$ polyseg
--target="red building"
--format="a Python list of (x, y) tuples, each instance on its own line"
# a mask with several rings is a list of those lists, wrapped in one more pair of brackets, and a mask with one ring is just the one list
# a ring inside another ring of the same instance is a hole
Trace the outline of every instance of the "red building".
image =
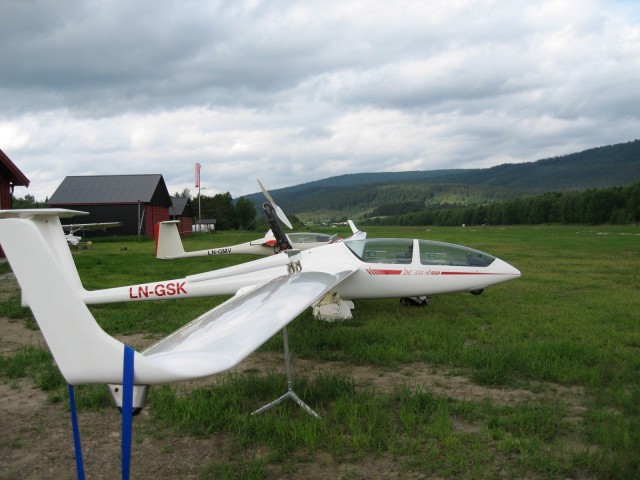
[(12, 209), (12, 197), (15, 186), (21, 186), (28, 187), (30, 182), (29, 180), (16, 166), (2, 150), (0, 150), (0, 209)]
[[(81, 223), (122, 222), (122, 226), (108, 229), (106, 235), (133, 235), (153, 237), (155, 223), (170, 220), (170, 210), (173, 204), (162, 175), (158, 174), (135, 175), (67, 176), (49, 200), (48, 206), (89, 212), (89, 215), (68, 219), (62, 219), (64, 223)], [(105, 235), (104, 231), (99, 235)]]
[(172, 206), (169, 211), (171, 220), (177, 220), (181, 223), (178, 224), (178, 229), (181, 236), (192, 236), (193, 232), (193, 222), (194, 212), (189, 198), (179, 197), (172, 197)]
[[(21, 186), (28, 187), (30, 182), (29, 180), (16, 166), (2, 150), (0, 150), (0, 209), (7, 210), (12, 208), (12, 195), (16, 186)], [(4, 258), (4, 253), (0, 247), (0, 258)]]

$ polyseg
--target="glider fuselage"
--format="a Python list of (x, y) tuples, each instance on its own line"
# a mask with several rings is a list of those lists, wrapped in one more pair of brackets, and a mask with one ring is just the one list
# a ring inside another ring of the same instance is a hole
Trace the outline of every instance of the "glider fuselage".
[[(295, 256), (302, 271), (319, 271), (335, 270), (336, 265), (355, 270), (354, 274), (337, 285), (334, 290), (346, 299), (402, 298), (410, 296), (431, 295), (463, 291), (475, 291), (519, 277), (521, 273), (509, 264), (488, 254), (460, 245), (424, 240), (402, 239), (366, 239), (344, 241), (298, 252)], [(183, 279), (134, 285), (126, 287), (86, 292), (85, 301), (89, 303), (154, 300), (215, 295), (233, 295), (243, 288), (259, 284), (287, 274), (288, 258), (283, 253), (226, 268), (189, 276)]]

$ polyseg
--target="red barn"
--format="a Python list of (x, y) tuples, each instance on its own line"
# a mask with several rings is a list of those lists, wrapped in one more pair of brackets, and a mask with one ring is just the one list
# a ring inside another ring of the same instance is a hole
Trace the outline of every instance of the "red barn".
[[(16, 166), (2, 150), (0, 150), (0, 209), (7, 210), (12, 208), (12, 195), (16, 186), (21, 186), (28, 187), (30, 182), (29, 180)], [(0, 258), (4, 258), (4, 253), (0, 247)]]
[(193, 226), (193, 220), (194, 214), (190, 199), (183, 197), (171, 197), (173, 204), (169, 211), (171, 220), (179, 220), (178, 229), (181, 236), (192, 236)]
[(0, 150), (0, 209), (12, 209), (12, 197), (15, 186), (21, 186), (28, 187), (30, 182), (29, 180), (16, 166), (2, 150)]
[(105, 233), (100, 231), (100, 235), (133, 235), (154, 237), (154, 223), (170, 220), (170, 209), (173, 204), (162, 175), (158, 174), (132, 175), (67, 176), (49, 200), (48, 206), (89, 212), (89, 215), (68, 219), (63, 219), (63, 223), (81, 223), (122, 222), (123, 226), (108, 229)]

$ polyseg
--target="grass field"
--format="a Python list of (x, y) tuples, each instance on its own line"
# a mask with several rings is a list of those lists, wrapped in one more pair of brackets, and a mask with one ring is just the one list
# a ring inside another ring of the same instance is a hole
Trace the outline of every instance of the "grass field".
[[(397, 299), (357, 301), (353, 321), (323, 324), (306, 311), (288, 327), (293, 358), (317, 367), (294, 373), (296, 391), (322, 418), (314, 419), (290, 402), (259, 416), (250, 416), (251, 411), (281, 395), (287, 388), (282, 364), (230, 373), (189, 389), (172, 386), (152, 388), (147, 408), (156, 429), (168, 428), (184, 437), (226, 437), (227, 460), (206, 463), (200, 478), (271, 478), (303, 471), (305, 464), (350, 465), (329, 478), (370, 478), (370, 464), (383, 465), (403, 478), (640, 478), (640, 228), (629, 226), (525, 226), (517, 227), (417, 228), (369, 228), (369, 237), (397, 236), (426, 238), (463, 244), (498, 256), (521, 270), (521, 279), (487, 289), (482, 295), (456, 294), (434, 297), (425, 309), (404, 307)], [(115, 242), (99, 241), (73, 257), (88, 289), (174, 278), (248, 260), (239, 256), (160, 261), (153, 258), (154, 243), (132, 239)], [(91, 309), (104, 329), (112, 335), (166, 334), (222, 301), (223, 297), (177, 301), (95, 306)], [(56, 401), (65, 399), (64, 383), (45, 350), (31, 347), (0, 357), (0, 375), (7, 381), (28, 375)], [(187, 251), (247, 241), (261, 235), (254, 233), (222, 232), (185, 240)], [(81, 409), (100, 410), (112, 407), (104, 388), (81, 388), (78, 399)], [(18, 294), (0, 303), (0, 315), (28, 319), (30, 312), (20, 307)], [(276, 334), (260, 351), (277, 356), (282, 353), (282, 337)]]

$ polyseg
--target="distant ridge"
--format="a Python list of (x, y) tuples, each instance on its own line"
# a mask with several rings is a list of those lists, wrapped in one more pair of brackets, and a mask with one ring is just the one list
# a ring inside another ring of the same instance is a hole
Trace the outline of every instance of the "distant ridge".
[(628, 185), (640, 180), (640, 139), (630, 142), (594, 148), (580, 152), (531, 162), (512, 164), (504, 164), (484, 169), (469, 170), (443, 177), (443, 181), (453, 181), (457, 183), (492, 185), (541, 193), (551, 191), (582, 190), (589, 188), (599, 188)]
[(347, 187), (369, 185), (388, 183), (406, 183), (410, 182), (438, 180), (448, 176), (473, 171), (464, 169), (448, 169), (444, 170), (418, 171), (390, 172), (379, 172), (365, 173), (345, 174), (280, 189), (276, 191), (292, 192), (319, 187)]
[[(342, 213), (355, 216), (385, 205), (411, 204), (420, 205), (471, 205), (484, 204), (505, 199), (553, 191), (583, 190), (587, 189), (629, 185), (640, 181), (640, 139), (629, 142), (589, 149), (581, 152), (526, 163), (506, 164), (480, 169), (460, 169), (404, 172), (382, 172), (347, 174), (270, 191), (278, 202), (288, 212), (304, 217), (308, 214), (335, 215)], [(260, 206), (263, 200), (261, 192), (245, 196)]]

